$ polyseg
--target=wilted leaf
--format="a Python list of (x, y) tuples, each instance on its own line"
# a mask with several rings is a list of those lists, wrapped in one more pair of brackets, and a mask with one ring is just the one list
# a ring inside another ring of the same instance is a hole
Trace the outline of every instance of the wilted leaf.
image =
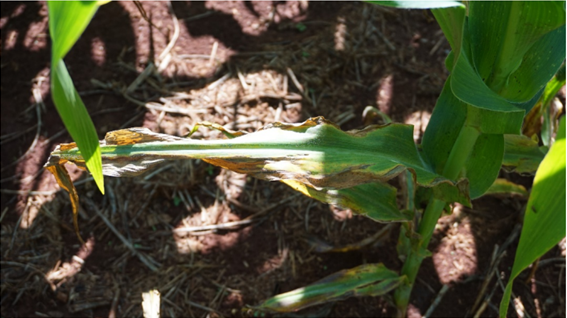
[(72, 206), (73, 216), (73, 221), (77, 237), (78, 237), (82, 244), (86, 244), (79, 233), (78, 222), (78, 212), (79, 198), (73, 183), (67, 171), (64, 166), (64, 161), (59, 165), (55, 165), (46, 167), (46, 169), (52, 173), (55, 177), (58, 184), (61, 188), (68, 192), (70, 200)]
[(503, 168), (509, 171), (514, 171), (521, 174), (534, 174), (544, 157), (548, 147), (539, 147), (537, 142), (523, 135), (504, 135), (505, 147), (504, 157), (502, 163)]
[[(423, 163), (413, 141), (413, 127), (409, 125), (393, 124), (382, 126), (370, 126), (363, 129), (345, 132), (320, 116), (299, 124), (273, 123), (256, 132), (226, 140), (197, 140), (154, 133), (145, 128), (134, 128), (110, 132), (100, 144), (103, 161), (103, 174), (109, 176), (134, 176), (146, 171), (151, 167), (166, 160), (185, 159), (201, 159), (212, 164), (241, 173), (247, 173), (259, 178), (273, 181), (294, 180), (315, 189), (344, 189), (367, 183), (389, 180), (407, 169), (412, 172), (415, 181), (421, 186), (432, 187), (442, 184), (454, 185), (454, 183), (431, 171)], [(47, 165), (55, 165), (64, 160), (83, 166), (85, 161), (74, 144), (65, 144), (56, 148), (52, 153)]]
[[(393, 188), (380, 182), (387, 181), (405, 170), (410, 171), (415, 182), (421, 186), (433, 188), (435, 196), (452, 202), (457, 201), (470, 206), (466, 178), (457, 184), (431, 171), (423, 162), (413, 141), (413, 129), (412, 125), (392, 124), (381, 126), (370, 126), (363, 129), (345, 132), (320, 116), (299, 124), (288, 124), (276, 123), (269, 125), (254, 133), (241, 134), (226, 131), (232, 139), (224, 140), (196, 140), (155, 133), (145, 128), (133, 128), (109, 132), (100, 144), (104, 175), (117, 177), (138, 175), (167, 160), (198, 159), (240, 173), (246, 173), (259, 178), (272, 181), (283, 181), (302, 193), (324, 202), (344, 206), (379, 221), (403, 221), (411, 219), (411, 215), (398, 211), (395, 202), (395, 192)], [(71, 162), (81, 167), (85, 167), (85, 161), (76, 145), (72, 143), (59, 145), (51, 154), (46, 167), (61, 165), (66, 162)], [(203, 124), (210, 127), (215, 125)]]
[(396, 189), (388, 184), (377, 182), (364, 184), (344, 189), (330, 189), (328, 188), (316, 189), (294, 180), (281, 180), (293, 189), (322, 202), (332, 204), (347, 209), (351, 209), (354, 213), (366, 216), (376, 221), (383, 222), (395, 222), (411, 220), (413, 216), (411, 212), (399, 210), (396, 203)]
[(494, 181), (492, 186), (487, 190), (486, 195), (513, 195), (515, 194), (525, 197), (529, 196), (527, 190), (521, 185), (519, 185), (505, 179), (499, 178)]
[(308, 286), (278, 295), (265, 301), (254, 309), (280, 312), (289, 312), (296, 311), (311, 306), (328, 302), (340, 300), (355, 296), (377, 296), (382, 295), (396, 288), (405, 278), (405, 276), (400, 277), (394, 272), (388, 269), (382, 264), (366, 264), (351, 269), (339, 271)]

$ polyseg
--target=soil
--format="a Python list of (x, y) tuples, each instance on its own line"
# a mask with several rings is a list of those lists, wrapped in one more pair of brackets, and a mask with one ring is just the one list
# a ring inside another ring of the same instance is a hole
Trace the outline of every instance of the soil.
[[(142, 316), (142, 293), (157, 289), (161, 294), (161, 315), (188, 317), (257, 315), (251, 307), (270, 297), (309, 284), (335, 272), (367, 263), (381, 263), (396, 271), (402, 266), (395, 249), (399, 228), (394, 225), (375, 245), (342, 253), (316, 253), (305, 237), (318, 237), (337, 247), (361, 241), (387, 226), (299, 195), (283, 184), (258, 180), (192, 160), (170, 163), (155, 174), (127, 179), (105, 178), (106, 196), (102, 196), (86, 173), (69, 166), (81, 200), (79, 223), (86, 245), (81, 246), (74, 232), (69, 198), (42, 167), (54, 146), (71, 140), (59, 118), (49, 92), (50, 45), (46, 3), (1, 2), (0, 25), (2, 38), (1, 119), (1, 215), (2, 273), (1, 312), (4, 317)], [(273, 121), (299, 122), (316, 115), (325, 116), (346, 130), (381, 122), (379, 117), (362, 116), (366, 106), (373, 106), (398, 122), (414, 124), (416, 142), (420, 139), (447, 75), (443, 61), (450, 49), (430, 11), (387, 9), (359, 2), (223, 2), (185, 2), (142, 2), (143, 15), (133, 2), (112, 2), (103, 6), (64, 60), (102, 139), (106, 132), (126, 127), (146, 127), (158, 132), (185, 136), (198, 121), (211, 121), (232, 129), (253, 131)], [(408, 317), (423, 317), (446, 284), (449, 288), (430, 316), (495, 316), (515, 255), (525, 197), (483, 197), (473, 202), (473, 209), (455, 206), (452, 214), (441, 217), (430, 247), (433, 256), (424, 261), (412, 294)], [(522, 273), (514, 286), (516, 309), (522, 306), (530, 317), (565, 317), (565, 242), (543, 256), (533, 276)], [(298, 316), (375, 317), (396, 315), (389, 296), (352, 298), (298, 312)], [(180, 234), (173, 229), (238, 221), (261, 211), (267, 212), (262, 221), (232, 229)], [(150, 64), (162, 66), (130, 91), (126, 90)], [(505, 177), (530, 189), (532, 177), (501, 173)], [(201, 129), (193, 138), (221, 138), (220, 133)], [(483, 311), (474, 306), (478, 296), (489, 298)], [(489, 274), (494, 255), (500, 257), (494, 277)], [(174, 45), (165, 57), (160, 55), (171, 40)], [(176, 39), (173, 15), (178, 19), (179, 35)], [(485, 290), (481, 287), (487, 277), (491, 278)], [(520, 315), (510, 306), (509, 316)]]

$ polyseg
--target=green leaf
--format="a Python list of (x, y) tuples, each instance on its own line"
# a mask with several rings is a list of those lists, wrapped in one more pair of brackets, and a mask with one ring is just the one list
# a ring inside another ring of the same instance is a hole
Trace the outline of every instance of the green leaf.
[(445, 66), (450, 74), (451, 73), (452, 73), (454, 65), (455, 59), (455, 55), (453, 51), (450, 51), (444, 62)]
[(518, 102), (523, 102), (528, 100), (544, 87), (553, 76), (557, 72), (565, 58), (566, 37), (565, 28), (565, 24), (562, 26), (548, 33), (535, 43), (525, 54), (520, 65), (508, 78), (505, 87), (501, 90), (500, 95), (511, 101)]
[(451, 75), (445, 83), (444, 87), (437, 101), (424, 135), (422, 139), (422, 150), (433, 170), (440, 174), (443, 170), (447, 160), (461, 128), (464, 124), (466, 119), (466, 104), (455, 97), (449, 87)]
[(100, 2), (92, 1), (48, 1), (49, 21), (49, 28), (52, 41), (51, 64), (51, 85), (52, 97), (59, 114), (71, 136), (81, 150), (86, 161), (86, 166), (91, 173), (100, 191), (104, 194), (104, 183), (98, 138), (94, 125), (83, 103), (74, 86), (63, 59), (68, 52), (86, 28), (99, 6)]
[(63, 59), (68, 52), (75, 43), (86, 28), (99, 7), (98, 1), (48, 1), (49, 21), (49, 29), (52, 42), (52, 65), (56, 65), (59, 60)]
[[(439, 9), (433, 9), (431, 10), (449, 43), (452, 49), (454, 56), (458, 56), (460, 53), (466, 9), (464, 6), (456, 6), (452, 7)], [(451, 60), (449, 69), (450, 70), (452, 69), (453, 61)]]
[(311, 306), (344, 299), (351, 297), (372, 296), (377, 296), (382, 295), (396, 288), (405, 278), (405, 276), (400, 277), (394, 272), (388, 269), (382, 264), (366, 264), (347, 270), (343, 270), (322, 279), (308, 286), (269, 298), (254, 309), (278, 312), (290, 312), (299, 310)]
[(104, 194), (104, 188), (101, 156), (98, 138), (94, 125), (78, 93), (75, 88), (62, 59), (51, 71), (51, 89), (52, 97), (59, 114), (71, 136), (84, 155), (86, 166), (91, 173), (100, 191)]
[(537, 171), (533, 186), (524, 217), (524, 224), (515, 258), (514, 264), (500, 307), (500, 316), (505, 318), (514, 280), (518, 274), (555, 245), (566, 235), (566, 215), (565, 211), (566, 201), (566, 156), (565, 133), (565, 117), (563, 117), (560, 124), (560, 128), (557, 134), (556, 140)]
[[(451, 79), (449, 77), (437, 102), (422, 141), (422, 149), (424, 156), (435, 172), (441, 174), (445, 167), (447, 161), (456, 141), (460, 131), (467, 119), (467, 110), (471, 108), (455, 97), (449, 87)], [(471, 198), (475, 198), (483, 194), (496, 178), (500, 169), (503, 150), (502, 136), (481, 134), (477, 140), (470, 156), (465, 163), (461, 177), (468, 179)], [(453, 199), (445, 202), (451, 202), (458, 201)]]
[[(525, 69), (534, 67), (534, 61), (527, 62), (523, 60), (526, 53), (537, 42), (548, 33), (565, 24), (565, 12), (563, 8), (563, 3), (551, 1), (544, 2), (514, 1), (471, 1), (468, 7), (468, 19), (470, 35), (472, 63), (480, 76), (492, 90), (498, 93), (508, 84), (509, 77), (523, 64)], [(518, 87), (523, 90), (528, 89), (532, 93), (525, 93), (521, 101), (529, 100), (541, 87), (537, 88), (522, 85)], [(540, 58), (554, 55), (549, 46), (544, 46), (546, 50), (537, 52), (536, 58)], [(563, 44), (557, 43), (553, 50), (563, 51), (562, 57), (558, 64), (565, 58), (565, 36), (563, 32)], [(555, 71), (540, 82), (541, 86), (546, 83), (560, 65), (556, 65)], [(521, 80), (519, 84), (525, 84)]]
[(497, 178), (494, 182), (486, 192), (485, 195), (502, 195), (500, 194), (511, 195), (516, 194), (524, 197), (528, 197), (528, 191), (521, 185), (516, 184), (512, 182), (502, 178)]
[(339, 207), (351, 209), (354, 213), (363, 215), (379, 222), (398, 222), (411, 220), (413, 216), (411, 214), (402, 212), (397, 208), (396, 197), (396, 189), (388, 184), (377, 182), (364, 184), (344, 189), (332, 189), (328, 188), (316, 189), (294, 180), (282, 180), (282, 182), (293, 188), (293, 189), (322, 202), (339, 206)]
[[(550, 2), (470, 2), (469, 17), (465, 22), (463, 31), (462, 48), (454, 63), (451, 85), (454, 94), (465, 103), (474, 106), (468, 110), (467, 123), (486, 134), (518, 134), (525, 111), (530, 109), (543, 91), (543, 87), (560, 66), (565, 56), (565, 13), (562, 8), (559, 13), (548, 11), (557, 9), (556, 4), (546, 5)], [(518, 17), (522, 17), (535, 24), (534, 29)]]
[(469, 51), (470, 45), (467, 38), (466, 26), (463, 41), (463, 48), (455, 63), (450, 81), (452, 90), (454, 95), (463, 102), (469, 105), (467, 111), (467, 124), (478, 129), (483, 133), (490, 134), (519, 134), (525, 111), (510, 103), (490, 89), (481, 79), (472, 66), (466, 52)]
[(307, 26), (305, 24), (301, 23), (297, 23), (295, 26), (298, 31), (300, 32), (304, 32), (307, 28)]
[(427, 9), (434, 8), (461, 7), (465, 7), (462, 3), (458, 1), (452, 1), (449, 0), (445, 1), (368, 1), (368, 2), (379, 5), (403, 9)]
[(498, 176), (504, 152), (504, 141), (502, 135), (485, 134), (481, 134), (478, 138), (473, 150), (465, 164), (466, 177), (469, 181), (470, 188), (469, 189), (471, 199), (477, 198), (483, 195), (490, 187)]
[(505, 145), (504, 157), (502, 163), (503, 168), (509, 171), (514, 171), (520, 174), (534, 174), (544, 158), (547, 151), (547, 147), (539, 147), (537, 142), (523, 135), (504, 135)]

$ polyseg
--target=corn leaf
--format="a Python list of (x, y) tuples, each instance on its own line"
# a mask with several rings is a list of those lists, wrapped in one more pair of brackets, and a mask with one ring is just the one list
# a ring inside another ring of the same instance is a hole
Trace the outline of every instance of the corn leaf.
[(316, 189), (308, 186), (296, 180), (283, 180), (281, 181), (294, 189), (316, 200), (341, 207), (350, 209), (357, 214), (363, 215), (379, 222), (394, 222), (407, 221), (413, 219), (413, 213), (401, 211), (397, 208), (396, 199), (396, 189), (386, 183), (376, 182), (358, 185), (350, 188), (340, 189), (332, 189), (328, 188)]
[(460, 1), (452, 1), (448, 0), (446, 1), (367, 1), (374, 4), (380, 5), (402, 9), (427, 9), (436, 8), (459, 7), (465, 7)]
[[(470, 205), (467, 180), (461, 180), (457, 183), (442, 177), (429, 169), (423, 162), (413, 141), (413, 129), (411, 125), (393, 124), (382, 126), (370, 126), (363, 129), (345, 132), (320, 116), (299, 124), (289, 124), (273, 123), (254, 133), (242, 134), (222, 130), (232, 138), (227, 140), (197, 140), (154, 133), (142, 127), (109, 132), (100, 144), (103, 171), (104, 175), (116, 177), (138, 175), (168, 160), (189, 159), (201, 159), (209, 163), (241, 173), (247, 173), (258, 178), (273, 181), (282, 181), (297, 190), (309, 196), (327, 203), (337, 204), (381, 222), (406, 221), (412, 218), (411, 213), (398, 211), (395, 202), (395, 189), (382, 183), (405, 171), (410, 171), (414, 182), (422, 186), (433, 188), (435, 195), (446, 200), (455, 201)], [(85, 168), (85, 160), (75, 143), (59, 145), (52, 153), (46, 167), (63, 165), (68, 161)], [(55, 176), (60, 181), (66, 176)], [(207, 124), (202, 125), (217, 128)]]
[(311, 306), (344, 299), (355, 296), (359, 297), (364, 296), (377, 296), (382, 295), (394, 289), (404, 281), (405, 276), (400, 277), (394, 272), (388, 269), (382, 264), (366, 264), (350, 269), (340, 271), (324, 278), (310, 285), (285, 293), (276, 296), (265, 301), (253, 309), (278, 312), (290, 312), (299, 310)]
[(540, 147), (536, 141), (523, 135), (504, 135), (505, 145), (505, 152), (502, 164), (503, 168), (511, 172), (516, 172), (520, 174), (533, 175), (544, 158), (548, 148), (544, 146)]
[(57, 182), (61, 188), (68, 192), (70, 200), (72, 206), (74, 227), (75, 227), (76, 234), (81, 243), (86, 244), (79, 233), (78, 220), (78, 211), (79, 199), (78, 194), (67, 171), (63, 165), (53, 165), (45, 168), (49, 171), (55, 176)]
[[(455, 97), (450, 88), (450, 79), (448, 79), (442, 92), (438, 99), (429, 123), (422, 140), (422, 152), (431, 166), (437, 173), (441, 174), (461, 129), (467, 119), (467, 105)], [(475, 198), (481, 196), (490, 186), (497, 177), (501, 166), (503, 151), (503, 141), (501, 136), (481, 134), (477, 140), (473, 150), (462, 172), (462, 177), (468, 178), (470, 197)], [(459, 200), (445, 201), (454, 202)]]
[[(138, 175), (153, 166), (166, 160), (185, 159), (200, 159), (215, 165), (241, 173), (248, 173), (256, 177), (272, 181), (295, 180), (315, 189), (325, 188), (342, 189), (376, 181), (387, 181), (407, 169), (411, 170), (415, 182), (422, 186), (433, 187), (441, 184), (456, 185), (450, 180), (446, 179), (431, 171), (424, 164), (413, 142), (412, 125), (392, 124), (381, 126), (370, 126), (363, 129), (345, 132), (330, 122), (321, 117), (316, 117), (299, 124), (289, 124), (275, 123), (265, 127), (259, 131), (227, 140), (196, 140), (155, 133), (143, 128), (124, 129), (107, 133), (105, 140), (100, 143), (103, 162), (103, 173), (108, 176), (131, 176)], [(84, 166), (84, 158), (75, 143), (59, 145), (52, 153), (48, 165), (57, 164), (62, 161), (70, 161), (80, 166)]]
[(565, 57), (565, 11), (563, 2), (555, 1), (542, 2), (518, 1), (496, 1), (492, 2), (470, 2), (468, 18), (471, 46), (471, 60), (480, 77), (493, 90), (510, 101), (523, 102), (531, 99), (547, 82), (555, 73)]
[(565, 117), (562, 117), (556, 140), (538, 169), (535, 177), (533, 186), (524, 217), (524, 224), (515, 258), (514, 265), (500, 305), (500, 316), (505, 318), (512, 289), (513, 281), (518, 274), (560, 241), (566, 234), (566, 215), (565, 211), (566, 201), (566, 156), (565, 133)]
[(51, 90), (53, 101), (64, 124), (71, 136), (83, 153), (86, 161), (86, 165), (91, 173), (100, 191), (104, 194), (104, 189), (101, 159), (97, 133), (93, 123), (74, 85), (63, 60), (64, 57), (83, 32), (98, 8), (99, 2), (79, 1), (48, 1), (49, 17), (49, 29), (52, 42), (51, 77)]
[(99, 7), (99, 3), (95, 1), (48, 1), (50, 35), (52, 42), (52, 64), (55, 65), (55, 62), (63, 59), (84, 31)]
[[(543, 89), (552, 76), (557, 72), (565, 58), (566, 37), (565, 20), (563, 20), (563, 25), (545, 35), (531, 47), (525, 55), (520, 65), (507, 79), (507, 84), (499, 94), (504, 97), (513, 102), (521, 103), (528, 100), (538, 92)], [(565, 18), (565, 11), (563, 15)]]
[(527, 197), (528, 193), (526, 189), (521, 185), (516, 184), (512, 182), (502, 178), (497, 178), (484, 195), (519, 195), (523, 197)]
[(480, 76), (475, 71), (467, 54), (471, 45), (467, 36), (467, 28), (465, 23), (465, 35), (463, 39), (463, 47), (459, 56), (457, 57), (450, 80), (452, 93), (460, 100), (467, 105), (467, 120), (468, 124), (476, 128), (483, 133), (490, 134), (519, 134), (525, 111), (506, 100), (493, 91), (485, 84)]
[(452, 62), (448, 63), (448, 70), (451, 71), (453, 66), (453, 56), (459, 56), (462, 42), (464, 21), (466, 12), (465, 5), (439, 9), (433, 9), (431, 10), (449, 43), (453, 52), (448, 59)]
[[(519, 134), (525, 110), (529, 111), (537, 101), (546, 83), (557, 71), (565, 57), (565, 13), (563, 8), (549, 2), (470, 2), (468, 18), (464, 24), (462, 47), (459, 55), (452, 58), (456, 60), (451, 78), (451, 88), (456, 97), (468, 104), (467, 117), (468, 124), (487, 134)], [(535, 24), (532, 31), (532, 26), (522, 21), (522, 17)], [(547, 13), (551, 10), (556, 10), (551, 15), (548, 22)], [(498, 15), (511, 11), (502, 18)], [(545, 55), (545, 60), (540, 59)]]

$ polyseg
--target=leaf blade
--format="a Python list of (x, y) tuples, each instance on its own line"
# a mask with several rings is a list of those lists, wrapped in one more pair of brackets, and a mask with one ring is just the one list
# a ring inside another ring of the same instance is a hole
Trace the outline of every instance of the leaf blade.
[(324, 278), (308, 286), (275, 296), (265, 301), (260, 305), (255, 307), (255, 309), (277, 312), (290, 312), (295, 311), (315, 305), (348, 298), (354, 296), (377, 296), (382, 295), (396, 288), (405, 278), (405, 276), (400, 277), (394, 272), (388, 269), (381, 263), (379, 264), (366, 264), (350, 269), (340, 271)]
[(63, 60), (65, 56), (83, 32), (96, 12), (99, 6), (103, 1), (48, 1), (49, 29), (52, 41), (51, 50), (51, 86), (52, 98), (59, 114), (66, 128), (84, 154), (86, 161), (86, 165), (93, 177), (100, 191), (104, 195), (104, 180), (102, 172), (102, 163), (97, 133), (93, 123), (74, 85)]
[(426, 9), (437, 8), (460, 7), (465, 7), (460, 1), (455, 1), (447, 0), (445, 1), (367, 1), (374, 4), (380, 5), (402, 9)]
[(52, 70), (51, 78), (51, 88), (52, 98), (59, 114), (71, 136), (85, 155), (86, 166), (89, 170), (102, 194), (104, 194), (104, 183), (101, 153), (96, 130), (87, 110), (75, 88), (65, 66), (65, 64), (62, 59)]
[(566, 234), (565, 224), (566, 220), (565, 208), (566, 202), (565, 190), (566, 182), (565, 174), (566, 170), (565, 120), (563, 116), (561, 122), (556, 141), (546, 156), (536, 174), (524, 218), (524, 224), (515, 258), (514, 265), (500, 305), (500, 316), (505, 318), (512, 289), (513, 281), (519, 273), (561, 240)]
[(95, 1), (47, 1), (49, 16), (49, 29), (52, 42), (52, 65), (55, 65), (57, 61), (62, 60), (84, 31), (99, 7), (99, 2)]
[[(429, 169), (422, 160), (413, 141), (413, 129), (411, 125), (393, 124), (382, 126), (371, 126), (361, 130), (345, 132), (320, 116), (299, 124), (273, 124), (253, 133), (227, 140), (195, 140), (154, 133), (146, 129), (128, 129), (108, 133), (105, 140), (101, 142), (101, 152), (103, 159), (103, 174), (111, 176), (123, 176), (136, 175), (165, 160), (180, 159), (201, 159), (209, 163), (241, 173), (249, 173), (256, 177), (272, 181), (295, 180), (313, 188), (345, 189), (362, 184), (388, 180), (409, 168), (416, 183), (428, 187), (434, 187), (441, 184), (457, 185), (452, 181), (442, 177)], [(56, 149), (52, 154), (51, 162), (55, 165), (60, 158), (81, 165), (85, 164), (80, 151), (71, 144)]]

